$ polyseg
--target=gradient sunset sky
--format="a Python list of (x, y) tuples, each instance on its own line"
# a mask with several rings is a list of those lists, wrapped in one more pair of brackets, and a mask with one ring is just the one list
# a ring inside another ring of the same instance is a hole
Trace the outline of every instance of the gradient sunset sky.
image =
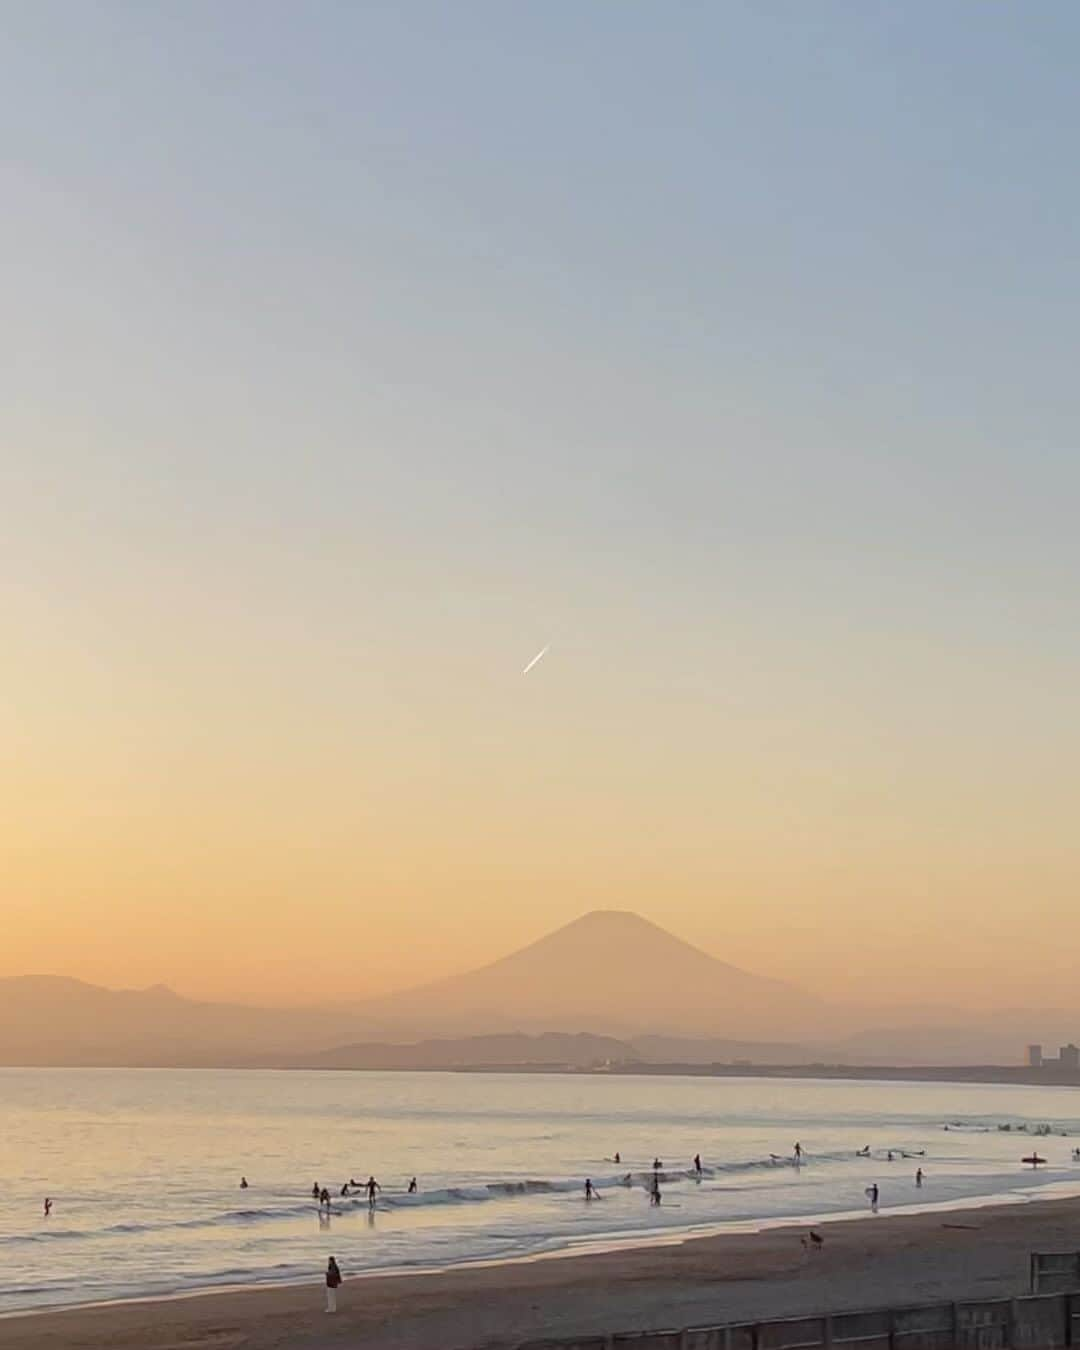
[(968, 3), (74, 4), (38, 0), (0, 19), (4, 393), (0, 405), (3, 655), (0, 713), (0, 975), (57, 972), (112, 985), (167, 983), (191, 995), (288, 1002), (365, 995), (475, 965), (597, 906), (635, 909), (726, 960), (838, 997), (1074, 1006), (1080, 922), (1080, 612), (1077, 131), (1080, 7)]

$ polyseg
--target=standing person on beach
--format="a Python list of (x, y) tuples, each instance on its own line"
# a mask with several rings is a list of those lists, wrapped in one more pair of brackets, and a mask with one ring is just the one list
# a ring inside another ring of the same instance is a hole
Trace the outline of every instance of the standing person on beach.
[(868, 1193), (869, 1195), (872, 1213), (877, 1214), (879, 1207), (879, 1189), (877, 1183), (873, 1183), (869, 1189)]
[(917, 1188), (921, 1188), (923, 1183), (923, 1171), (920, 1165), (917, 1169), (915, 1176), (915, 1184)]
[(330, 1255), (325, 1276), (326, 1294), (326, 1313), (334, 1313), (337, 1309), (337, 1290), (342, 1282), (341, 1272), (334, 1257)]

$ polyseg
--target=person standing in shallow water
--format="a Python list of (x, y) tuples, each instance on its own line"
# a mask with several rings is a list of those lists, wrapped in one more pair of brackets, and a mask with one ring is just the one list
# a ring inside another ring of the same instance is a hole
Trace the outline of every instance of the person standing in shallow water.
[(48, 1218), (50, 1215), (53, 1203), (51, 1197), (46, 1197), (44, 1200), (44, 1217)]
[(337, 1290), (342, 1282), (342, 1277), (335, 1259), (332, 1255), (329, 1259), (325, 1277), (326, 1293), (326, 1313), (334, 1313), (337, 1309)]

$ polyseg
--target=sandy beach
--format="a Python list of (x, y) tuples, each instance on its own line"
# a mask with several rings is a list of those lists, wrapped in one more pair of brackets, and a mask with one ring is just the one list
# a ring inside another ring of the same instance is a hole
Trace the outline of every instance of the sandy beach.
[(0, 1345), (27, 1350), (72, 1350), (105, 1346), (147, 1350), (205, 1347), (214, 1350), (311, 1350), (357, 1344), (386, 1350), (499, 1350), (538, 1338), (702, 1324), (914, 1302), (1014, 1295), (1027, 1292), (1029, 1251), (1080, 1249), (1080, 1198), (916, 1215), (884, 1215), (824, 1224), (825, 1249), (807, 1257), (799, 1240), (805, 1226), (692, 1239), (682, 1243), (474, 1268), (435, 1274), (346, 1278), (335, 1317), (324, 1314), (321, 1272), (314, 1271), (311, 1286), (218, 1292), (202, 1296), (66, 1310), (0, 1320)]

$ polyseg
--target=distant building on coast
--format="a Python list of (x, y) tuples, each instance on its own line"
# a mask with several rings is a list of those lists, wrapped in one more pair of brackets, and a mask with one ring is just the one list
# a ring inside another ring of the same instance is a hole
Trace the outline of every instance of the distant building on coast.
[(1056, 1070), (1072, 1073), (1080, 1072), (1080, 1047), (1072, 1043), (1060, 1047), (1058, 1057), (1044, 1057), (1042, 1046), (1038, 1044), (1027, 1045), (1026, 1062), (1029, 1068)]

